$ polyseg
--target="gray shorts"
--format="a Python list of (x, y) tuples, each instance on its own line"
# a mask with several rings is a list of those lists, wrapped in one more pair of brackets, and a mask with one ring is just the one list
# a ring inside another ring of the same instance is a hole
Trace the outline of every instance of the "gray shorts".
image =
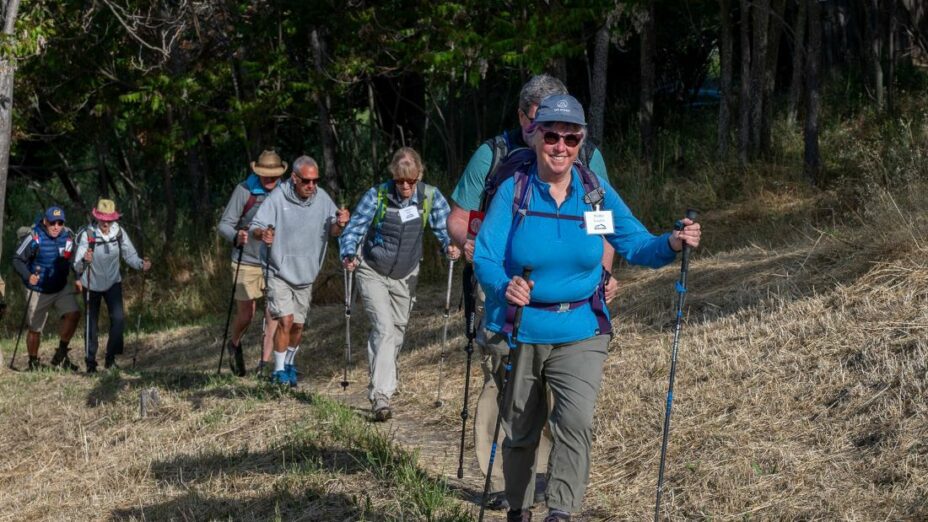
[(79, 310), (74, 285), (69, 282), (63, 289), (56, 293), (49, 294), (37, 292), (33, 292), (29, 304), (27, 314), (27, 322), (30, 331), (37, 332), (41, 332), (47, 320), (48, 314), (53, 306), (58, 312), (59, 317)]
[(286, 316), (292, 315), (294, 324), (305, 324), (309, 311), (312, 294), (312, 284), (302, 287), (294, 287), (278, 277), (270, 277), (268, 283), (268, 305), (271, 316), (276, 319)]

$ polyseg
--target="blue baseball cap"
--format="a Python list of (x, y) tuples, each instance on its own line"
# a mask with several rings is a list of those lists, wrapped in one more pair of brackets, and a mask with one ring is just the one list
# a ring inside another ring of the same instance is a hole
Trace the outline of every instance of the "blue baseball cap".
[(50, 222), (59, 221), (65, 221), (66, 219), (64, 210), (59, 206), (55, 205), (48, 208), (45, 213), (45, 219)]
[(556, 94), (544, 98), (539, 105), (534, 120), (535, 123), (559, 122), (576, 124), (586, 126), (584, 111), (581, 105), (574, 97), (564, 94)]

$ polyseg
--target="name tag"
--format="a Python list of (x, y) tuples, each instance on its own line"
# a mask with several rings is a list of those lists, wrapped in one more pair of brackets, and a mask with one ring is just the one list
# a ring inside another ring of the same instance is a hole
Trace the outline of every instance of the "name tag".
[(416, 206), (411, 205), (401, 209), (400, 208), (398, 213), (402, 223), (406, 223), (419, 217), (419, 212)]
[(612, 211), (607, 210), (605, 211), (588, 211), (584, 212), (585, 227), (588, 235), (605, 235), (614, 233), (614, 224)]

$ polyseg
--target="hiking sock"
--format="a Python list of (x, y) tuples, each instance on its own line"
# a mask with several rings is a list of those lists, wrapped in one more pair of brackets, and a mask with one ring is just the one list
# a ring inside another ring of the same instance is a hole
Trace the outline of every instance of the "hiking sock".
[(274, 359), (274, 371), (276, 372), (285, 370), (285, 363), (287, 352), (279, 352), (275, 350), (273, 353)]
[(288, 347), (286, 353), (285, 364), (292, 365), (294, 364), (295, 356), (300, 346), (296, 346), (294, 347)]

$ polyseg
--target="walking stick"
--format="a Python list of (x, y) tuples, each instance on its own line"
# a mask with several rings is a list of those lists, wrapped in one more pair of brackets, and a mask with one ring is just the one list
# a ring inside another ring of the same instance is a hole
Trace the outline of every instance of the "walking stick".
[(343, 378), (341, 385), (344, 392), (349, 384), (348, 379), (348, 375), (351, 358), (350, 325), (351, 311), (351, 302), (353, 283), (353, 271), (349, 271), (347, 268), (343, 268), (344, 284), (345, 296), (344, 309), (346, 340), (345, 363)]
[[(658, 522), (660, 515), (661, 498), (663, 490), (663, 486), (666, 454), (668, 443), (676, 366), (680, 335), (682, 326), (683, 310), (685, 299), (690, 248), (684, 241), (682, 249), (682, 257), (680, 278), (675, 287), (678, 294), (674, 334), (672, 348), (668, 390), (664, 418), (662, 440), (654, 520)], [(697, 210), (687, 209), (685, 217), (695, 222), (697, 215)], [(681, 220), (675, 224), (675, 230), (683, 230), (683, 224)]]
[(443, 365), (446, 355), (447, 334), (448, 328), (450, 306), (451, 290), (453, 274), (454, 259), (450, 259), (448, 273), (445, 305), (443, 314), (444, 318), (442, 337), (441, 353), (439, 363), (438, 383), (435, 407), (443, 407), (443, 402), (441, 398), (441, 394), (443, 383)]
[(229, 303), (227, 311), (227, 317), (224, 329), (224, 335), (222, 343), (220, 347), (220, 356), (217, 371), (217, 375), (221, 374), (223, 358), (228, 335), (228, 331), (235, 298), (235, 287), (236, 289), (243, 253), (243, 245), (237, 246), (238, 254), (236, 264), (236, 270), (234, 275), (232, 289)]
[[(90, 318), (91, 314), (90, 309), (90, 289), (92, 265), (92, 260), (86, 264), (85, 269), (87, 283), (85, 291), (85, 360), (90, 360)], [(92, 253), (95, 251), (95, 234), (91, 233), (89, 226), (85, 233), (88, 243), (87, 249)]]
[[(144, 303), (146, 295), (145, 290), (145, 285), (146, 279), (144, 266), (145, 258), (141, 251), (144, 244), (144, 239), (142, 236), (142, 230), (139, 226), (140, 242), (139, 254), (143, 261), (142, 271), (141, 298), (139, 304), (140, 310), (144, 310)], [(132, 368), (135, 369), (140, 339), (140, 327), (141, 313), (136, 313), (136, 333), (135, 346), (133, 351), (132, 364)]]
[(469, 398), (470, 378), (474, 339), (476, 335), (476, 306), (474, 293), (476, 284), (473, 274), (473, 264), (467, 264), (463, 272), (463, 291), (465, 322), (465, 331), (467, 339), (467, 344), (465, 350), (466, 356), (465, 386), (463, 404), (461, 414), (462, 423), (459, 453), (459, 465), (456, 475), (459, 479), (463, 478), (465, 434), (467, 420), (469, 416), (468, 404)]
[[(497, 442), (501, 427), (506, 391), (510, 376), (514, 369), (519, 347), (518, 335), (524, 307), (519, 306), (515, 313), (511, 338), (509, 345), (510, 350), (504, 368), (503, 380), (499, 392), (499, 402), (498, 413), (495, 425), (493, 439), (482, 497), (479, 515), (479, 522), (483, 521), (488, 496), (491, 482), (492, 474), (497, 448)], [(533, 268), (527, 265), (523, 270), (522, 278), (528, 283)]]
[[(15, 370), (14, 364), (22, 334), (25, 327), (28, 312), (34, 292), (34, 291), (31, 287), (28, 294), (25, 308), (23, 314), (13, 353), (10, 362), (9, 367), (11, 370)], [(41, 267), (35, 267), (35, 275), (39, 274)]]

